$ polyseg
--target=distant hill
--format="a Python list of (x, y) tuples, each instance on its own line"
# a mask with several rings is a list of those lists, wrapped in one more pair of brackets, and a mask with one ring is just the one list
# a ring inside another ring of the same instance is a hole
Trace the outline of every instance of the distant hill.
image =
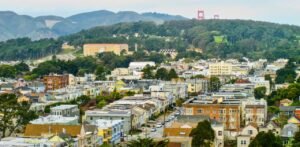
[[(157, 51), (163, 48), (174, 48), (181, 52), (180, 54), (183, 58), (187, 48), (199, 48), (203, 50), (203, 58), (237, 58), (248, 57), (253, 59), (266, 58), (272, 60), (279, 58), (299, 58), (300, 62), (300, 26), (284, 25), (273, 23), (248, 20), (204, 20), (200, 21), (196, 20), (182, 20), (180, 21), (168, 21), (160, 25), (149, 22), (123, 23), (110, 26), (101, 27), (97, 27), (71, 35), (63, 37), (61, 39), (74, 45), (80, 46), (84, 43), (105, 43), (128, 43), (132, 51), (134, 47), (136, 43), (139, 49), (153, 51)], [(140, 37), (134, 37), (137, 32)]]
[(98, 26), (110, 25), (123, 22), (151, 21), (160, 24), (165, 21), (172, 20), (181, 20), (188, 19), (181, 16), (176, 16), (164, 14), (154, 13), (147, 13), (141, 14), (134, 12), (128, 11), (115, 13), (110, 11), (102, 10), (101, 11), (97, 11), (77, 14), (69, 17), (65, 18), (58, 16), (40, 16), (35, 18), (30, 16), (24, 15), (20, 15), (14, 12), (8, 11), (0, 11), (0, 41), (17, 38), (24, 37), (28, 37), (34, 40), (45, 38), (55, 38), (59, 36), (78, 32), (84, 29), (88, 29), (93, 27)]
[[(130, 50), (134, 50), (137, 43), (137, 50), (159, 51), (161, 49), (175, 49), (179, 51), (178, 58), (234, 58), (239, 59), (246, 57), (253, 59), (266, 58), (270, 60), (274, 60), (280, 58), (295, 58), (300, 61), (300, 26), (287, 25), (265, 22), (246, 20), (177, 20), (175, 21), (167, 21), (158, 25), (157, 23), (144, 21), (120, 23), (112, 25), (99, 26), (84, 30), (77, 33), (59, 37), (58, 39), (44, 39), (37, 41), (32, 41), (26, 38), (9, 40), (5, 42), (0, 42), (0, 59), (5, 60), (14, 60), (37, 59), (57, 53), (61, 52), (61, 43), (66, 42), (80, 49), (84, 43), (128, 43)], [(73, 30), (77, 30), (80, 25), (73, 25), (68, 21), (80, 23), (86, 27), (93, 27), (85, 22), (78, 22), (86, 15), (91, 15), (87, 21), (94, 22), (99, 20), (90, 19), (100, 15), (96, 13), (92, 13), (73, 16), (65, 22), (65, 19), (51, 16), (36, 18), (38, 21), (30, 21), (30, 17), (26, 16), (23, 21), (27, 22), (35, 26), (41, 24), (41, 21), (48, 21), (48, 27), (44, 27), (36, 30), (32, 29), (27, 35), (37, 36), (41, 32), (49, 36), (53, 35), (53, 30), (58, 28), (63, 23), (64, 27), (71, 26)], [(117, 14), (105, 11), (100, 13), (102, 14), (117, 16), (124, 19), (123, 21), (129, 20), (124, 16), (139, 17), (142, 15), (152, 16), (166, 17), (161, 14), (138, 14), (130, 12), (121, 12)], [(203, 53), (188, 52), (187, 49), (194, 49), (192, 48), (202, 49)], [(0, 31), (7, 30), (1, 27)], [(112, 22), (106, 22), (107, 25)], [(11, 33), (5, 33), (9, 36)], [(49, 21), (50, 17), (53, 21)]]

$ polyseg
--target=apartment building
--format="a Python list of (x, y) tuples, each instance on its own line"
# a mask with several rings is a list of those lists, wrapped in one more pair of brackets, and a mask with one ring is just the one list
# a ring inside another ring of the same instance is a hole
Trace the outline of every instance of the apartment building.
[(66, 87), (67, 86), (68, 86), (69, 77), (68, 75), (64, 75), (50, 74), (51, 75), (47, 75), (43, 77), (43, 83), (44, 83), (46, 87), (45, 89), (46, 91), (50, 90), (54, 90)]
[(67, 117), (79, 116), (80, 113), (77, 105), (61, 105), (59, 106), (58, 106), (50, 108), (51, 112), (51, 115), (58, 115), (62, 116)]
[(242, 106), (244, 111), (243, 112), (243, 116), (245, 121), (245, 125), (252, 124), (256, 125), (257, 127), (260, 126), (264, 126), (267, 119), (267, 103), (264, 99), (258, 100), (253, 99), (249, 99), (242, 102)]
[(241, 111), (240, 101), (231, 99), (232, 100), (226, 100), (222, 98), (217, 98), (213, 99), (209, 98), (205, 99), (198, 99), (194, 98), (189, 100), (183, 104), (184, 110), (185, 115), (202, 115), (209, 116), (211, 120), (212, 119), (220, 122), (224, 125), (224, 129), (227, 130), (238, 131), (240, 130), (241, 120)]
[(83, 48), (83, 52), (84, 56), (95, 56), (100, 53), (107, 52), (112, 52), (118, 55), (122, 54), (121, 53), (121, 52), (125, 52), (125, 54), (128, 53), (129, 49), (128, 48), (128, 44), (84, 44)]
[(124, 134), (123, 130), (124, 122), (123, 120), (97, 120), (92, 124), (95, 125), (98, 127), (98, 136), (103, 139), (103, 143), (107, 143), (115, 145), (116, 144), (120, 142)]
[(234, 66), (230, 63), (227, 63), (223, 61), (219, 62), (213, 63), (209, 63), (209, 70), (210, 76), (230, 76), (232, 73), (232, 66)]

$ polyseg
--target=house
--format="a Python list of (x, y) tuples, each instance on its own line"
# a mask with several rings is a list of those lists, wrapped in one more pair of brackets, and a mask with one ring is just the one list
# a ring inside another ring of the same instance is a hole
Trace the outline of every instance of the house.
[(287, 116), (289, 118), (293, 116), (294, 116), (294, 112), (296, 108), (300, 108), (300, 106), (281, 106), (279, 107), (280, 111), (280, 114), (283, 115)]
[(47, 91), (50, 90), (54, 90), (66, 87), (68, 84), (69, 79), (69, 75), (63, 75), (53, 74), (49, 74), (51, 75), (47, 75), (43, 77), (43, 83), (45, 84), (46, 88), (45, 90)]
[(255, 138), (258, 133), (258, 131), (256, 127), (251, 124), (249, 124), (241, 130), (240, 135), (245, 136), (250, 136), (250, 138)]
[(23, 95), (19, 97), (18, 97), (17, 101), (18, 103), (25, 102), (30, 102), (30, 98), (27, 97)]
[(289, 118), (287, 122), (291, 124), (294, 124), (300, 126), (300, 119), (298, 117), (294, 116), (293, 116)]
[(131, 70), (136, 71), (140, 71), (146, 67), (147, 65), (151, 66), (155, 66), (155, 62), (151, 61), (148, 61), (144, 62), (131, 62), (129, 63), (129, 67), (127, 67)]
[(103, 143), (107, 143), (115, 145), (116, 144), (120, 142), (124, 135), (123, 129), (124, 125), (124, 121), (122, 120), (107, 120), (99, 119), (92, 123), (98, 127), (98, 136), (103, 139)]
[(67, 142), (58, 136), (51, 136), (53, 137), (45, 138), (32, 138), (14, 137), (10, 137), (2, 138), (0, 141), (0, 146), (3, 147), (16, 147), (14, 146), (23, 147), (34, 147), (38, 146), (49, 147), (54, 147), (67, 146)]
[(248, 147), (250, 144), (250, 137), (251, 139), (250, 135), (241, 135), (237, 136), (237, 147)]
[(245, 125), (252, 124), (256, 126), (261, 126), (265, 125), (265, 121), (267, 120), (267, 104), (266, 100), (262, 99), (258, 100), (249, 98), (248, 99), (243, 101), (242, 104), (243, 114), (245, 121)]
[[(164, 129), (164, 136), (168, 137), (166, 138), (173, 138), (171, 139), (179, 138), (177, 139), (191, 138), (190, 135), (191, 131), (195, 128), (197, 127), (198, 123), (205, 120), (209, 120), (209, 117), (205, 116), (178, 116), (177, 120), (171, 124), (172, 125), (165, 128)], [(211, 126), (215, 133), (214, 145), (212, 146), (219, 147), (223, 147), (224, 145), (224, 129), (223, 125), (215, 121), (211, 121)], [(184, 145), (187, 146), (187, 144)]]
[(45, 92), (46, 88), (43, 82), (33, 81), (35, 82), (28, 83), (28, 88), (32, 89), (34, 92), (38, 93)]
[(274, 134), (278, 136), (279, 135), (281, 134), (281, 129), (274, 121), (270, 121), (264, 126), (259, 127), (259, 132), (264, 132), (266, 133), (270, 131)]
[(96, 126), (92, 125), (68, 125), (48, 124), (27, 124), (25, 128), (24, 137), (29, 138), (42, 138), (49, 137), (53, 136), (57, 134), (64, 134), (74, 139), (75, 140), (77, 140), (78, 144), (77, 146), (92, 147), (96, 146), (97, 145), (101, 145), (98, 141), (102, 139), (97, 136), (98, 131)]
[(67, 117), (79, 116), (79, 112), (80, 113), (77, 105), (58, 105), (60, 106), (56, 106), (51, 108), (50, 107), (51, 115), (58, 115), (62, 116)]
[(105, 120), (123, 120), (124, 122), (124, 128), (123, 128), (125, 133), (128, 133), (131, 128), (132, 113), (131, 113), (130, 109), (120, 110), (116, 109), (104, 110), (94, 109), (96, 110), (90, 110), (86, 111), (85, 116), (85, 121), (91, 123), (95, 122), (95, 121), (100, 119)]
[(289, 123), (285, 125), (284, 126), (281, 132), (281, 137), (283, 141), (284, 144), (287, 144), (288, 143), (289, 139), (294, 137), (295, 133), (299, 131), (299, 129), (298, 125)]
[(294, 102), (291, 100), (287, 99), (283, 99), (281, 100), (280, 101), (280, 106), (289, 106)]

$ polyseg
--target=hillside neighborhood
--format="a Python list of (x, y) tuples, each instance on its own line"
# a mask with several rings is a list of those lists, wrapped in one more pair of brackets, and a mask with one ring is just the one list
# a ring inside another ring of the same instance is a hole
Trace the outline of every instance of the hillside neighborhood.
[[(274, 61), (269, 61), (265, 59), (251, 60), (247, 58), (222, 60), (216, 58), (195, 60), (191, 61), (183, 58), (182, 59), (159, 63), (152, 61), (131, 61), (127, 67), (118, 67), (109, 72), (102, 71), (100, 74), (86, 71), (80, 76), (69, 73), (58, 73), (52, 71), (34, 80), (25, 79), (20, 77), (16, 78), (2, 77), (0, 84), (0, 104), (1, 134), (0, 146), (76, 146), (80, 147), (111, 146), (125, 146), (132, 141), (152, 138), (153, 140), (167, 143), (169, 147), (178, 146), (188, 147), (210, 142), (210, 146), (221, 147), (231, 146), (246, 147), (253, 143), (259, 143), (264, 136), (273, 137), (272, 143), (287, 146), (292, 146), (299, 143), (295, 137), (299, 135), (300, 115), (300, 104), (299, 99), (300, 91), (298, 63), (289, 59), (278, 59)], [(133, 55), (126, 44), (89, 44), (83, 46), (83, 55), (89, 57), (110, 52), (120, 56)], [(17, 67), (21, 65), (31, 71), (40, 68), (35, 65), (28, 65), (22, 62), (3, 62), (1, 66), (12, 66)], [(171, 56), (176, 56), (176, 50), (168, 49), (163, 49), (157, 53)], [(58, 60), (54, 58), (50, 60)]]

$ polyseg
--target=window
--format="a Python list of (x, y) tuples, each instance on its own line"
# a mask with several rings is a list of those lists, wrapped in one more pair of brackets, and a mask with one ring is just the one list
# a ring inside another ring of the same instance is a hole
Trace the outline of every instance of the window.
[(244, 144), (245, 145), (246, 144), (246, 140), (241, 140), (241, 144), (243, 145)]
[(222, 131), (218, 131), (218, 136), (222, 136)]
[(202, 109), (198, 109), (197, 113), (198, 111), (198, 113), (202, 113)]
[(248, 134), (251, 135), (253, 134), (253, 131), (252, 130), (248, 130)]

